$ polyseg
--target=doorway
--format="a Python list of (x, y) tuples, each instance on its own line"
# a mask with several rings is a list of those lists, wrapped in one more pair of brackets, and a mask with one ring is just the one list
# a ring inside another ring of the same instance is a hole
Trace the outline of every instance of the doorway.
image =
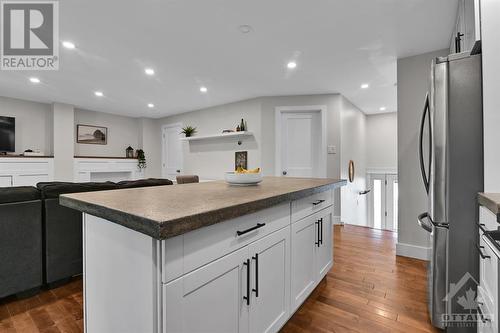
[(182, 125), (181, 123), (173, 124), (162, 126), (162, 177), (176, 181), (175, 180), (178, 175), (182, 174), (183, 160), (183, 154), (181, 137)]
[(369, 174), (371, 191), (369, 194), (369, 219), (371, 226), (376, 229), (382, 229), (386, 230), (397, 231), (398, 225), (398, 178), (396, 174)]
[(275, 160), (275, 175), (278, 176), (315, 178), (316, 177), (326, 177), (326, 106), (289, 106), (285, 107), (276, 107), (275, 123), (276, 127), (275, 136), (276, 149)]

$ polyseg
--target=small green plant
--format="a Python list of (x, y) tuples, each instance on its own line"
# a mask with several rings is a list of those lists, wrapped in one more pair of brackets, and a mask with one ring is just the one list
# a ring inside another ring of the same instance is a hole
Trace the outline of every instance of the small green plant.
[(145, 154), (143, 150), (141, 149), (139, 149), (135, 152), (137, 153), (138, 165), (139, 168), (142, 169), (146, 168), (146, 163)]
[(197, 131), (195, 127), (190, 126), (186, 126), (182, 128), (182, 130), (181, 134), (185, 134), (186, 137), (190, 137), (196, 133)]

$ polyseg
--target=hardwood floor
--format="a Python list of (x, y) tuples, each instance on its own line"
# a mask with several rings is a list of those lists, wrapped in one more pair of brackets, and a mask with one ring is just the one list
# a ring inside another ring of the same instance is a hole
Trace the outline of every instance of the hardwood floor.
[(334, 266), (327, 276), (282, 329), (282, 333), (305, 332), (441, 332), (430, 325), (426, 302), (426, 261), (395, 256), (396, 233), (352, 226), (335, 226), (334, 246)]
[(83, 332), (83, 305), (82, 282), (82, 278), (75, 278), (71, 282), (60, 287), (49, 290), (45, 290), (33, 297), (18, 300), (6, 299), (0, 304), (0, 332), (4, 333), (37, 332), (50, 333)]
[[(335, 226), (334, 267), (322, 282), (282, 329), (282, 333), (304, 332), (439, 332), (430, 325), (426, 304), (426, 262), (395, 256), (396, 237), (394, 233), (353, 226)], [(77, 278), (62, 287), (44, 291), (35, 296), (21, 300), (5, 299), (0, 302), (0, 332), (83, 332), (83, 313), (82, 280)]]

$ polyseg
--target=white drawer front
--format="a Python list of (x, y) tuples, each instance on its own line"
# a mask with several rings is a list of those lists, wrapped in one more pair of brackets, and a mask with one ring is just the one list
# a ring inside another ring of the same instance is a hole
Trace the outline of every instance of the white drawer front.
[(486, 208), (482, 206), (480, 206), (480, 223), (484, 224), (484, 228), (491, 231), (492, 230), (497, 230), (500, 226), (500, 225), (497, 221), (496, 215)]
[[(162, 241), (164, 263), (163, 272), (163, 282), (167, 282), (206, 264), (246, 245), (286, 226), (290, 225), (290, 203), (285, 203), (280, 205), (247, 215), (199, 229), (185, 234), (181, 236)], [(254, 230), (238, 236), (237, 231), (244, 231), (263, 223), (265, 223), (265, 225)]]
[(305, 198), (293, 201), (292, 204), (292, 223), (319, 211), (324, 208), (333, 205), (333, 190), (328, 190), (330, 191), (321, 192)]

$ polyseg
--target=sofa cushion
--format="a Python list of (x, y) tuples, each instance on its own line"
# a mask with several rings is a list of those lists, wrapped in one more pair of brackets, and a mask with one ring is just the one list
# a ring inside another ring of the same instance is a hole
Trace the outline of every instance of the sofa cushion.
[(130, 188), (147, 187), (156, 186), (173, 185), (173, 182), (167, 179), (163, 179), (149, 178), (150, 179), (146, 179), (127, 181), (122, 181), (117, 183), (118, 187), (122, 189), (126, 188)]
[(62, 194), (72, 193), (87, 192), (95, 191), (110, 190), (117, 189), (118, 187), (115, 183), (111, 182), (91, 182), (83, 183), (61, 182), (43, 182), (37, 184), (37, 188), (41, 191), (42, 199), (57, 198)]
[(29, 186), (24, 186), (20, 187), (0, 187), (0, 204), (19, 202), (31, 201), (36, 200), (40, 200), (41, 196), (40, 192), (37, 188)]

